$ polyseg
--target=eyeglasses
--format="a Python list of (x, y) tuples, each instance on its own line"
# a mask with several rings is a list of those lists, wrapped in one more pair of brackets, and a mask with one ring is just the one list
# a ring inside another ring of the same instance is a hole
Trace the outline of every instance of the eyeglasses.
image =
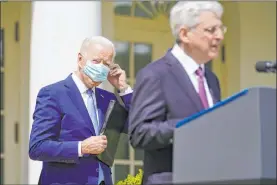
[(227, 31), (227, 27), (223, 25), (210, 27), (206, 28), (202, 28), (200, 31), (200, 28), (197, 28), (199, 24), (198, 24), (194, 26), (190, 28), (190, 29), (195, 31), (199, 33), (203, 33), (203, 32), (209, 35), (210, 36), (214, 36), (218, 33), (219, 29), (222, 33), (223, 34), (225, 34)]
[(214, 35), (219, 29), (224, 35), (227, 31), (227, 27), (223, 25), (219, 26), (214, 26), (209, 28), (205, 28), (204, 31), (210, 34)]

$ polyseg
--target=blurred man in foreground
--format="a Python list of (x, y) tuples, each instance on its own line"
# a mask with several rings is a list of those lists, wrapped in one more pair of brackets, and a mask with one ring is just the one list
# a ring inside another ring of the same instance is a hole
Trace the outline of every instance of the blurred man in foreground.
[(129, 132), (131, 145), (135, 148), (144, 149), (144, 171), (143, 184), (168, 184), (172, 183), (172, 146), (173, 134), (176, 124), (183, 119), (204, 109), (211, 107), (215, 102), (220, 101), (220, 87), (219, 82), (214, 73), (203, 65), (217, 57), (226, 29), (222, 24), (221, 18), (223, 13), (223, 8), (217, 1), (180, 1), (171, 9), (170, 16), (170, 23), (173, 34), (176, 40), (176, 44), (161, 58), (142, 69), (137, 75), (129, 118)]
[(78, 70), (71, 74), (64, 80), (44, 87), (39, 91), (33, 118), (34, 120), (30, 137), (29, 154), (31, 159), (36, 160), (43, 161), (43, 167), (40, 177), (39, 184), (112, 184), (111, 173), (111, 169), (106, 165), (97, 159), (96, 155), (102, 153), (107, 146), (107, 138), (103, 135), (99, 136), (99, 131), (102, 126), (109, 102), (116, 99), (115, 95), (107, 91), (97, 88), (97, 86), (107, 79), (118, 90), (125, 105), (128, 109), (131, 100), (132, 92), (131, 88), (127, 85), (125, 72), (117, 65), (113, 63), (115, 55), (115, 48), (111, 41), (103, 37), (92, 37), (84, 40), (78, 58)]

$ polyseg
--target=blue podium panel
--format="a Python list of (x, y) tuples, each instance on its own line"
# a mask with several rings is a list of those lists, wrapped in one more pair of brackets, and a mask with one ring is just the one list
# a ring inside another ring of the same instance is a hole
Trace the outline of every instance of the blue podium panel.
[(174, 135), (173, 182), (180, 184), (191, 184), (197, 183), (201, 184), (210, 183), (217, 184), (228, 183), (232, 184), (251, 183), (257, 184), (267, 182), (271, 183), (276, 181), (276, 89), (268, 88), (253, 88), (243, 91), (217, 104), (213, 107), (190, 117), (178, 123)]

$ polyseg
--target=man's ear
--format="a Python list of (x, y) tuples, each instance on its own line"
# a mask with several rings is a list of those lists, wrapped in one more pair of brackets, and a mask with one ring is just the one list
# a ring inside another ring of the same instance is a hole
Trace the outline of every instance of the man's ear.
[(184, 43), (189, 43), (190, 41), (189, 36), (188, 38), (189, 33), (189, 29), (185, 27), (183, 27), (180, 29), (179, 36), (179, 40)]
[(80, 69), (85, 65), (84, 62), (84, 58), (82, 54), (80, 53), (78, 53), (78, 57), (77, 62), (79, 70)]
[(81, 62), (83, 58), (82, 54), (80, 53), (78, 53), (78, 62)]

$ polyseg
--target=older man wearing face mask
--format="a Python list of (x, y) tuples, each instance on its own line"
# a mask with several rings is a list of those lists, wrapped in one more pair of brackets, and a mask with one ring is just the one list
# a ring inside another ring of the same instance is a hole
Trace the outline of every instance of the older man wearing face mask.
[(115, 95), (107, 91), (97, 88), (97, 86), (107, 79), (116, 88), (117, 88), (126, 108), (128, 109), (132, 94), (132, 89), (127, 85), (125, 72), (117, 65), (113, 63), (115, 52), (115, 48), (111, 41), (103, 37), (99, 36), (85, 39), (78, 55), (78, 70), (69, 75), (66, 79), (42, 88), (38, 93), (36, 105), (33, 117), (34, 120), (30, 137), (29, 154), (30, 158), (34, 160), (43, 161), (43, 166), (39, 181), (39, 184), (112, 184), (111, 173), (111, 169), (106, 165), (97, 159), (96, 155), (102, 153), (107, 146), (107, 138), (103, 135), (99, 136), (99, 131), (103, 123), (103, 119), (108, 107), (110, 100), (116, 100)]
[(176, 123), (187, 117), (204, 109), (211, 107), (215, 102), (220, 101), (220, 89), (219, 82), (214, 73), (203, 66), (208, 62), (217, 57), (219, 51), (220, 45), (226, 30), (222, 23), (221, 18), (223, 11), (222, 5), (215, 1), (180, 1), (171, 9), (170, 16), (170, 23), (173, 34), (176, 40), (175, 45), (163, 57), (147, 66), (140, 71), (137, 76), (133, 95), (132, 104), (129, 114), (129, 129), (130, 141), (133, 147), (144, 150), (144, 173), (143, 182), (146, 184), (170, 184), (172, 180), (172, 144), (173, 134)]

